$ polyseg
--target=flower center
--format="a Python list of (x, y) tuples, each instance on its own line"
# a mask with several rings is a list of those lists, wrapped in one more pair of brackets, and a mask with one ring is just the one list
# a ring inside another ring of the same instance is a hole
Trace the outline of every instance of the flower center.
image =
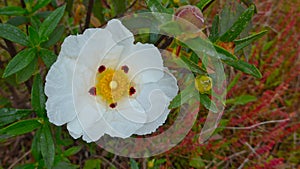
[(107, 68), (103, 65), (101, 65), (98, 70), (98, 72), (96, 76), (96, 80), (95, 87), (92, 87), (89, 91), (90, 94), (96, 96), (100, 96), (102, 100), (104, 100), (111, 108), (115, 108), (117, 106), (117, 102), (121, 100), (123, 97), (127, 96), (131, 96), (135, 93), (135, 89), (131, 84), (129, 80), (127, 74), (129, 69), (126, 65), (124, 70), (124, 65), (120, 70), (110, 69), (112, 68)]

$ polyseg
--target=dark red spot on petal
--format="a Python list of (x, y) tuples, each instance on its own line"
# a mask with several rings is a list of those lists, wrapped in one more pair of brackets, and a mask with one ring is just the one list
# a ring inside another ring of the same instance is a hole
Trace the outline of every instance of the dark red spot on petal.
[(93, 87), (92, 88), (91, 87), (89, 91), (88, 91), (90, 95), (95, 96), (96, 96), (96, 89), (97, 88)]
[(121, 67), (121, 71), (122, 70), (126, 73), (128, 73), (129, 69), (127, 65), (125, 65)]
[(115, 108), (117, 105), (117, 103), (112, 103), (109, 105), (111, 108)]
[(130, 87), (129, 91), (129, 95), (132, 96), (134, 94), (135, 94), (136, 91), (134, 87)]
[(98, 68), (98, 72), (101, 73), (104, 71), (105, 71), (106, 67), (103, 65), (102, 65)]

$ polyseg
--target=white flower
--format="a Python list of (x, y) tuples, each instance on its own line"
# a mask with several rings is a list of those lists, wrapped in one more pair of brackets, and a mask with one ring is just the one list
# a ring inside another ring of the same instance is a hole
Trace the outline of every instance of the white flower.
[(154, 45), (150, 44), (133, 43), (134, 39), (133, 35), (127, 28), (123, 26), (119, 20), (114, 19), (110, 21), (104, 29), (97, 28), (93, 29), (88, 29), (81, 35), (67, 37), (62, 44), (62, 48), (57, 60), (50, 69), (46, 77), (45, 92), (48, 98), (46, 105), (47, 113), (50, 122), (56, 125), (62, 125), (67, 123), (67, 128), (71, 136), (76, 139), (82, 136), (86, 142), (96, 141), (105, 134), (115, 137), (126, 138), (134, 134), (142, 135), (154, 132), (158, 127), (164, 123), (170, 110), (168, 108), (169, 102), (176, 96), (178, 89), (176, 79), (170, 74), (167, 68), (163, 67), (163, 61), (160, 52)]

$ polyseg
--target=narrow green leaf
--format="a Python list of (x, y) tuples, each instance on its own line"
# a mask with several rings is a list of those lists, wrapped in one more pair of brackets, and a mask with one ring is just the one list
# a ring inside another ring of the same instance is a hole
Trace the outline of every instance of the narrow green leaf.
[(0, 37), (1, 37), (5, 39), (10, 40), (10, 41), (18, 43), (24, 46), (28, 46), (29, 45), (29, 41), (28, 41), (25, 33), (23, 32), (18, 28), (12, 25), (8, 24), (4, 24), (0, 23)]
[(101, 160), (97, 159), (90, 159), (85, 161), (85, 165), (84, 165), (83, 169), (100, 169), (101, 167)]
[(36, 55), (36, 50), (33, 48), (27, 48), (17, 54), (8, 64), (3, 74), (3, 78), (7, 77), (23, 69), (33, 61)]
[(37, 74), (34, 79), (34, 80), (31, 93), (31, 103), (33, 108), (37, 113), (38, 117), (44, 117), (45, 115), (45, 104), (46, 98), (44, 94), (44, 91), (43, 82), (41, 78), (40, 74)]
[(0, 8), (0, 15), (15, 16), (19, 15), (23, 15), (26, 14), (27, 11), (21, 7), (13, 6), (6, 6), (8, 7), (4, 7)]
[(30, 21), (31, 25), (34, 29), (39, 30), (39, 28), (41, 24), (41, 23), (40, 19), (36, 16), (32, 16), (31, 18), (30, 16)]
[[(65, 159), (65, 161), (61, 161), (58, 163), (54, 165), (52, 169), (78, 169), (79, 167), (79, 166), (72, 164), (69, 162), (65, 162), (69, 159)], [(93, 168), (88, 168), (91, 169), (95, 169)]]
[(257, 78), (262, 78), (262, 75), (258, 69), (253, 65), (241, 60), (232, 61), (228, 60), (225, 60), (227, 61), (223, 61), (227, 64), (235, 68), (236, 69), (241, 71), (247, 74), (249, 74)]
[(49, 15), (44, 21), (41, 25), (39, 31), (40, 37), (48, 37), (53, 31), (54, 30), (61, 19), (64, 13), (65, 7), (66, 7), (65, 5), (63, 6), (58, 8)]
[(34, 7), (32, 9), (33, 13), (34, 12), (40, 9), (41, 8), (42, 8), (47, 5), (52, 1), (50, 0), (38, 0)]
[(251, 43), (260, 38), (267, 32), (267, 30), (263, 30), (265, 31), (262, 31), (258, 33), (256, 33), (250, 36), (246, 37), (242, 39), (236, 40), (234, 42), (236, 46), (235, 47), (235, 52), (236, 52), (251, 44)]
[(32, 141), (31, 148), (31, 152), (35, 160), (38, 161), (41, 159), (41, 150), (40, 146), (41, 148), (40, 144), (41, 132), (42, 132), (41, 129), (38, 129), (35, 134)]
[(53, 45), (57, 43), (63, 36), (63, 35), (65, 28), (63, 25), (60, 25), (57, 27), (56, 28), (49, 37), (49, 40), (40, 45), (43, 46), (41, 47), (48, 48)]
[(34, 47), (40, 43), (40, 38), (38, 33), (33, 27), (29, 26), (28, 30), (29, 34), (29, 40), (31, 44), (32, 47)]
[(196, 64), (186, 57), (184, 56), (179, 57), (183, 60), (182, 61), (186, 64), (186, 67), (188, 67), (190, 71), (191, 71), (198, 74), (206, 74), (206, 71), (201, 68)]
[(215, 42), (219, 37), (219, 15), (216, 15), (214, 18), (212, 25), (211, 31), (209, 37), (209, 38), (211, 42)]
[(200, 2), (195, 5), (198, 7), (202, 12), (203, 10), (207, 5), (213, 1), (214, 0), (201, 0)]
[(19, 109), (9, 108), (1, 108), (0, 111), (0, 127), (16, 121), (22, 119), (22, 118), (27, 116), (33, 111), (29, 110)]
[(174, 36), (179, 35), (183, 33), (182, 29), (180, 27), (179, 23), (174, 21), (169, 21), (171, 22), (164, 23), (158, 27), (163, 31)]
[(15, 16), (17, 17), (13, 17), (8, 20), (7, 23), (8, 24), (15, 26), (18, 26), (29, 22), (29, 19), (27, 17), (23, 16)]
[(30, 78), (37, 68), (38, 59), (36, 56), (31, 62), (30, 64), (25, 67), (25, 68), (20, 71), (16, 73), (16, 81), (18, 84), (22, 83), (26, 81)]
[(238, 19), (230, 28), (227, 32), (226, 32), (220, 37), (220, 41), (225, 42), (231, 42), (239, 36), (240, 34), (245, 28), (251, 20), (255, 10), (255, 6), (253, 5), (252, 4), (249, 8), (244, 11)]
[[(104, 10), (105, 10), (103, 6), (101, 1), (95, 1), (94, 4), (93, 9), (93, 13), (96, 18), (99, 19), (100, 23), (104, 23), (105, 21), (104, 14)], [(67, 9), (65, 10), (70, 11), (72, 10), (68, 10), (68, 6), (66, 7)], [(67, 5), (69, 5), (68, 3)]]
[(177, 95), (174, 98), (170, 103), (169, 107), (167, 108), (171, 109), (176, 108), (187, 102), (193, 97), (197, 96), (198, 94), (198, 93), (194, 87), (194, 85), (191, 85), (187, 87), (183, 90)]
[(226, 50), (222, 48), (215, 44), (212, 44), (210, 41), (202, 39), (203, 38), (193, 38), (195, 39), (190, 39), (185, 42), (184, 43), (190, 48), (197, 53), (201, 53), (204, 55), (218, 59), (225, 60), (236, 60), (237, 58), (237, 57), (233, 55)]
[(130, 165), (131, 167), (129, 168), (134, 169), (139, 169), (138, 163), (133, 159), (131, 157), (130, 161)]
[(126, 1), (124, 0), (111, 0), (112, 4), (115, 14), (116, 15), (123, 14), (126, 10)]
[(42, 130), (40, 140), (40, 145), (41, 153), (45, 163), (46, 168), (51, 169), (53, 165), (55, 154), (55, 148), (53, 140), (51, 131), (49, 126), (47, 125), (49, 124), (44, 124), (42, 128)]
[(149, 9), (153, 12), (164, 13), (168, 13), (168, 12), (164, 6), (162, 5), (160, 1), (156, 0), (146, 0), (146, 3)]
[(25, 164), (19, 165), (13, 168), (16, 169), (36, 169), (36, 164), (34, 163), (27, 163), (29, 164)]
[(250, 95), (243, 95), (239, 96), (235, 98), (231, 99), (227, 99), (226, 102), (226, 104), (243, 105), (244, 105), (250, 102), (256, 101), (258, 99), (254, 96)]
[(215, 113), (219, 112), (218, 111), (218, 109), (215, 104), (209, 97), (207, 94), (200, 94), (200, 97), (198, 97), (201, 104), (207, 109)]
[(216, 44), (214, 44), (214, 46), (219, 55), (219, 56), (222, 61), (231, 60), (237, 60), (237, 57), (229, 52), (225, 49), (221, 47)]
[(41, 123), (37, 120), (39, 119), (30, 119), (28, 120), (21, 120), (14, 123), (6, 127), (1, 129), (0, 131), (0, 135), (5, 135), (11, 137), (24, 134), (32, 131), (41, 126)]
[(72, 147), (64, 151), (63, 154), (66, 156), (71, 156), (78, 153), (82, 148), (82, 146), (74, 146), (76, 147)]
[(47, 67), (48, 68), (50, 68), (52, 64), (56, 61), (57, 57), (55, 53), (47, 49), (41, 48), (39, 52), (39, 56), (40, 56)]

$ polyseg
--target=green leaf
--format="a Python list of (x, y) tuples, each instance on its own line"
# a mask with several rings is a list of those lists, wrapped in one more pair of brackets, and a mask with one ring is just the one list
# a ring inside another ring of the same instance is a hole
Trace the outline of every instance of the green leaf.
[(59, 163), (55, 165), (52, 169), (75, 169), (80, 168), (76, 165), (74, 165), (69, 162), (64, 161), (60, 161)]
[(25, 33), (23, 32), (18, 28), (12, 25), (8, 24), (4, 24), (0, 23), (0, 37), (1, 37), (5, 39), (10, 40), (10, 41), (18, 43), (24, 46), (28, 46), (29, 45), (29, 41), (28, 41)]
[(193, 97), (197, 96), (198, 94), (198, 93), (194, 87), (194, 85), (191, 85), (187, 87), (183, 90), (177, 95), (174, 98), (170, 103), (169, 107), (167, 108), (171, 109), (176, 108), (187, 102)]
[(131, 167), (129, 168), (134, 169), (139, 169), (138, 163), (133, 159), (131, 157), (130, 161), (130, 165)]
[(66, 156), (71, 156), (78, 153), (82, 148), (82, 146), (74, 146), (76, 147), (72, 147), (64, 151), (63, 154)]
[(262, 31), (258, 33), (256, 33), (250, 36), (246, 37), (242, 39), (236, 40), (234, 40), (235, 46), (236, 44), (235, 48), (235, 52), (236, 52), (251, 44), (251, 43), (260, 38), (267, 32), (267, 30), (263, 30), (265, 31)]
[(209, 37), (209, 38), (211, 42), (215, 42), (219, 37), (219, 15), (216, 15), (214, 18), (212, 25), (211, 31)]
[(57, 27), (56, 28), (49, 37), (49, 40), (45, 42), (42, 44), (40, 45), (45, 48), (49, 48), (51, 46), (55, 44), (62, 38), (65, 28), (63, 25), (60, 25)]
[(8, 7), (4, 7), (0, 8), (0, 15), (15, 16), (19, 15), (23, 15), (26, 14), (27, 11), (21, 7), (13, 6), (6, 6)]
[(35, 163), (28, 163), (30, 164), (25, 164), (19, 165), (13, 168), (16, 169), (36, 169), (36, 167)]
[(218, 108), (216, 106), (214, 102), (212, 102), (212, 101), (207, 94), (200, 94), (200, 97), (198, 97), (201, 104), (207, 109), (215, 113), (219, 112), (218, 111)]
[(40, 74), (37, 74), (34, 79), (33, 86), (32, 85), (31, 99), (31, 103), (33, 108), (37, 113), (38, 117), (44, 117), (45, 115), (45, 104), (46, 98), (44, 92), (43, 82), (41, 78)]
[(31, 148), (31, 152), (35, 160), (38, 161), (41, 159), (41, 150), (40, 146), (41, 148), (40, 144), (41, 132), (42, 132), (41, 129), (38, 129), (35, 134), (32, 141)]
[(196, 168), (201, 168), (205, 167), (205, 163), (203, 161), (200, 157), (194, 157), (196, 158), (192, 158), (189, 163), (190, 166)]
[(258, 99), (254, 96), (250, 95), (243, 95), (239, 96), (235, 98), (231, 99), (227, 99), (226, 102), (226, 104), (243, 105), (244, 105), (250, 102), (256, 101)]
[(50, 68), (52, 64), (56, 61), (57, 57), (55, 53), (47, 49), (41, 48), (39, 52), (39, 54), (43, 61), (47, 67), (48, 68)]
[(3, 74), (3, 78), (7, 77), (23, 69), (31, 63), (34, 59), (36, 55), (36, 50), (33, 48), (27, 48), (17, 54), (8, 64)]
[(29, 110), (21, 109), (5, 108), (1, 108), (0, 111), (0, 127), (16, 121), (22, 119), (22, 118), (27, 116), (33, 111)]
[(8, 24), (16, 26), (18, 26), (29, 22), (29, 19), (27, 17), (23, 16), (15, 16), (17, 17), (13, 17), (8, 20), (7, 23)]
[(29, 26), (28, 30), (29, 34), (29, 41), (31, 42), (31, 46), (34, 47), (40, 43), (40, 38), (38, 33), (33, 27)]
[(97, 159), (88, 159), (90, 160), (86, 160), (84, 165), (83, 169), (100, 169), (101, 167), (101, 160)]
[(111, 0), (115, 15), (123, 14), (126, 10), (126, 1), (124, 0)]
[(31, 119), (27, 120), (21, 120), (14, 123), (6, 127), (1, 129), (0, 132), (1, 135), (5, 135), (11, 137), (24, 134), (32, 131), (41, 126), (41, 124), (38, 119)]
[(37, 30), (39, 30), (39, 28), (41, 24), (41, 23), (40, 19), (36, 16), (32, 16), (31, 18), (30, 16), (30, 20), (31, 26)]
[(232, 61), (228, 60), (225, 60), (227, 61), (223, 61), (227, 64), (235, 68), (236, 69), (241, 71), (247, 74), (249, 74), (257, 78), (262, 78), (262, 75), (258, 69), (253, 65), (241, 60)]
[(169, 13), (166, 9), (161, 3), (160, 1), (156, 0), (146, 0), (146, 3), (148, 7), (152, 12), (165, 13)]
[(42, 8), (47, 5), (52, 1), (50, 0), (38, 0), (36, 4), (32, 9), (33, 13), (34, 12), (40, 9), (41, 8)]
[(222, 61), (231, 60), (237, 60), (237, 57), (229, 52), (225, 49), (221, 47), (216, 44), (214, 44), (215, 49), (218, 53), (220, 58)]
[(44, 21), (41, 25), (39, 31), (40, 37), (48, 37), (53, 31), (54, 30), (61, 19), (64, 13), (65, 7), (66, 7), (65, 5), (63, 6), (58, 8), (49, 15)]
[(207, 5), (213, 1), (214, 0), (201, 0), (200, 2), (195, 5), (198, 7), (202, 12), (203, 10)]
[(161, 30), (169, 34), (174, 36), (179, 35), (183, 33), (182, 29), (180, 27), (179, 23), (174, 21), (168, 21), (170, 22), (163, 23), (163, 24), (159, 26), (160, 30)]
[(190, 39), (183, 43), (185, 43), (190, 48), (197, 53), (202, 53), (203, 55), (207, 55), (207, 56), (223, 60), (236, 60), (237, 58), (237, 57), (233, 55), (226, 50), (222, 48), (215, 44), (212, 44), (210, 41), (202, 39), (203, 38), (193, 38), (195, 39)]
[(40, 144), (41, 153), (45, 163), (45, 166), (49, 169), (51, 169), (53, 165), (55, 154), (55, 148), (52, 136), (51, 131), (48, 125), (49, 124), (44, 124), (41, 131)]
[(25, 67), (25, 68), (20, 71), (16, 73), (16, 81), (18, 84), (22, 83), (26, 81), (30, 78), (37, 68), (38, 59), (36, 56), (31, 62), (30, 64)]
[(189, 70), (195, 73), (200, 74), (206, 74), (206, 71), (201, 68), (196, 64), (186, 57), (184, 56), (179, 57), (181, 58), (184, 63), (185, 63), (187, 68), (189, 68)]
[(10, 104), (10, 100), (6, 98), (0, 96), (0, 107), (4, 107)]
[(240, 34), (245, 28), (251, 20), (255, 10), (255, 6), (253, 5), (252, 4), (249, 8), (244, 11), (235, 23), (231, 26), (229, 30), (224, 33), (220, 38), (220, 41), (225, 42), (231, 42), (239, 36)]

